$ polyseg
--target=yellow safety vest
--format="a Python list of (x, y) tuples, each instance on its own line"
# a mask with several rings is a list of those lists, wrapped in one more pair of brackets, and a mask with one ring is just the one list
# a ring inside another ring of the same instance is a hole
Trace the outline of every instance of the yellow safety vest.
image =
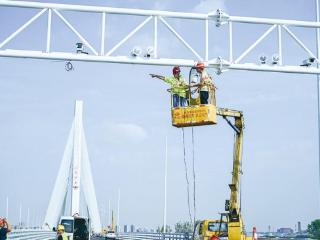
[(170, 84), (171, 86), (172, 93), (178, 94), (181, 97), (186, 97), (187, 85), (185, 80), (181, 75), (178, 79), (173, 76), (174, 77), (165, 77), (164, 81)]
[(64, 233), (62, 234), (63, 240), (69, 240), (69, 237)]
[(61, 235), (63, 240), (69, 240), (69, 237), (64, 233), (62, 234)]

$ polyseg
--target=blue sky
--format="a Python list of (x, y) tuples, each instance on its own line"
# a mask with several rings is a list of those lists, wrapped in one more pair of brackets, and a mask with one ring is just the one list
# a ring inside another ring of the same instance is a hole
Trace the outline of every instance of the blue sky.
[[(72, 122), (75, 99), (84, 100), (84, 123), (99, 207), (106, 209), (110, 199), (112, 208), (116, 210), (117, 192), (121, 188), (120, 224), (132, 224), (143, 227), (154, 228), (162, 224), (163, 208), (163, 191), (165, 137), (168, 136), (168, 224), (172, 225), (181, 220), (188, 220), (188, 214), (181, 130), (171, 127), (169, 97), (165, 83), (149, 77), (149, 73), (171, 75), (171, 67), (165, 67), (75, 62), (75, 71), (65, 72), (64, 62), (23, 59), (0, 58), (0, 151), (2, 186), (0, 194), (0, 215), (5, 215), (5, 200), (8, 195), (10, 202), (9, 218), (13, 224), (18, 222), (20, 202), (23, 207), (23, 218), (26, 219), (26, 209), (30, 207), (31, 219), (43, 219)], [(256, 72), (230, 71), (220, 75), (209, 69), (218, 87), (217, 98), (218, 106), (243, 110), (246, 126), (244, 136), (242, 198), (242, 209), (247, 230), (257, 225), (258, 230), (267, 230), (268, 225), (275, 230), (280, 227), (293, 227), (301, 220), (303, 228), (315, 218), (319, 218), (319, 182), (317, 106), (317, 84), (315, 76)], [(232, 129), (221, 118), (216, 126), (195, 128), (196, 191), (197, 219), (216, 218), (224, 208), (224, 200), (230, 197), (228, 185), (231, 180), (233, 137)], [(175, 0), (155, 1), (138, 0), (90, 1), (81, 0), (77, 4), (189, 12), (210, 12), (222, 7), (229, 15), (305, 20), (315, 20), (314, 1), (293, 0), (241, 1), (220, 0), (190, 1)], [(46, 18), (42, 17), (4, 48), (29, 48), (37, 50), (45, 48)], [(68, 12), (64, 14), (98, 49), (99, 45), (99, 17), (93, 14), (76, 14)], [(34, 14), (33, 10), (23, 11), (0, 7), (0, 41), (7, 36)], [(235, 53), (237, 57), (266, 30), (266, 26), (247, 26), (235, 23), (234, 35)], [(112, 15), (107, 36), (107, 48), (109, 49), (142, 21), (141, 17), (120, 19)], [(167, 30), (159, 28), (159, 55), (169, 57), (182, 57), (191, 55)], [(202, 34), (203, 30), (196, 22), (173, 20), (169, 21), (199, 52), (203, 52)], [(58, 19), (53, 19), (53, 51), (72, 50), (77, 39)], [(228, 56), (226, 26), (217, 29), (210, 24), (210, 57)], [(147, 46), (153, 42), (150, 24), (116, 52), (126, 56), (135, 45)], [(284, 34), (284, 52), (285, 64), (298, 64), (307, 57), (288, 36)], [(261, 52), (269, 56), (276, 52), (276, 31), (243, 60), (256, 63)], [(292, 28), (311, 50), (315, 51), (315, 30)], [(191, 129), (186, 129), (187, 159), (190, 171), (192, 160), (191, 141)], [(187, 77), (189, 69), (183, 67), (182, 74)], [(75, 1), (54, 1), (71, 4)]]

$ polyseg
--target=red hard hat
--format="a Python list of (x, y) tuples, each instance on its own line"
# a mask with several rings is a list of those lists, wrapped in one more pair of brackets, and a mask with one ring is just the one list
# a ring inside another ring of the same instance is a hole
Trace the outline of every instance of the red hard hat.
[(198, 69), (202, 69), (202, 71), (205, 67), (205, 64), (202, 62), (198, 62), (196, 65), (197, 70)]
[(180, 67), (179, 66), (175, 66), (172, 70), (172, 71), (174, 75), (180, 73)]

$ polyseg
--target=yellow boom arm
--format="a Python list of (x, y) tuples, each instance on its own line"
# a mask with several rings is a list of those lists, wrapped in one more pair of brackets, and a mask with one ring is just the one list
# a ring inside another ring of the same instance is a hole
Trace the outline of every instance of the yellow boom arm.
[[(231, 191), (230, 200), (226, 202), (226, 211), (228, 211), (228, 240), (243, 240), (246, 238), (243, 225), (242, 217), (240, 212), (239, 195), (240, 182), (241, 168), (242, 148), (243, 136), (244, 120), (243, 115), (241, 111), (232, 110), (223, 108), (217, 108), (217, 115), (222, 116), (235, 131), (235, 138), (233, 160), (232, 182), (229, 186)], [(231, 122), (228, 117), (234, 118), (234, 123)]]

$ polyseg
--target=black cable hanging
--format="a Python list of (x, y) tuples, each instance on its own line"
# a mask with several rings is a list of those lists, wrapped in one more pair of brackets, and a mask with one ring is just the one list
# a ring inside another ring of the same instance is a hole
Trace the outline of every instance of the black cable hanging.
[(190, 198), (189, 183), (188, 174), (188, 170), (186, 160), (185, 143), (184, 128), (182, 128), (183, 142), (183, 152), (184, 158), (185, 174), (187, 186), (187, 196), (188, 208), (190, 221), (193, 226), (192, 216), (191, 215)]
[(196, 220), (196, 183), (195, 166), (195, 159), (194, 142), (194, 130), (192, 126), (192, 153), (193, 169), (193, 196), (194, 206), (193, 206), (194, 208), (193, 229), (195, 228)]

